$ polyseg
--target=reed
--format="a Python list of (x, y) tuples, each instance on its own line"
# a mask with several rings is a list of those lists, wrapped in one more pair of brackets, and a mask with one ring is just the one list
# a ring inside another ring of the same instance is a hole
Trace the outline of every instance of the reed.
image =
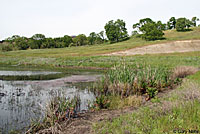
[(32, 122), (30, 128), (26, 133), (47, 133), (56, 133), (61, 132), (61, 128), (62, 129), (59, 124), (59, 123), (63, 121), (68, 120), (77, 116), (77, 112), (80, 111), (80, 96), (74, 96), (74, 98), (70, 100), (71, 99), (61, 96), (56, 96), (47, 104), (45, 112), (45, 116), (41, 120), (33, 121)]
[[(154, 97), (157, 93), (166, 89), (171, 89), (181, 83), (182, 79), (188, 75), (192, 74), (197, 70), (193, 68), (194, 71), (190, 71), (189, 73), (185, 73), (192, 68), (190, 67), (178, 67), (174, 69), (168, 68), (164, 66), (159, 66), (155, 67), (148, 65), (140, 64), (128, 65), (124, 63), (115, 66), (111, 69), (93, 86), (93, 90), (95, 91), (97, 98), (97, 100), (99, 101), (95, 102), (103, 108), (109, 107), (108, 106), (109, 100), (109, 96), (120, 96), (121, 99), (126, 98), (130, 96), (136, 95), (140, 96), (141, 95), (147, 95), (146, 100), (148, 100)], [(106, 101), (103, 101), (105, 97)], [(105, 107), (102, 105), (106, 105)]]

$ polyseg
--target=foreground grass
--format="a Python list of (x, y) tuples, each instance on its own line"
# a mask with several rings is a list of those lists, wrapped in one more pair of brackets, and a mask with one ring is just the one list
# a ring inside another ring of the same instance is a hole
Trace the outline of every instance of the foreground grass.
[(118, 117), (120, 118), (114, 119), (111, 124), (111, 122), (104, 122), (99, 124), (95, 126), (97, 134), (98, 133), (104, 134), (113, 133), (118, 134), (131, 133), (129, 134), (135, 133), (139, 133), (144, 134), (142, 133), (151, 134), (156, 134), (181, 132), (185, 133), (191, 131), (198, 131), (199, 133), (200, 127), (200, 117), (199, 119), (200, 113), (200, 104), (197, 100), (193, 102), (189, 102), (183, 105), (176, 107), (175, 106), (170, 109), (170, 112), (162, 111), (158, 112), (149, 108), (144, 108), (139, 112), (141, 113), (134, 113), (129, 115)]
[[(185, 82), (180, 88), (173, 91), (166, 95), (162, 98), (156, 98), (152, 100), (152, 104), (150, 104), (135, 111), (131, 114), (123, 115), (118, 118), (113, 119), (110, 121), (105, 121), (98, 123), (94, 125), (94, 132), (104, 134), (112, 133), (121, 134), (128, 133), (126, 134), (133, 133), (147, 133), (151, 134), (174, 133), (199, 133), (200, 131), (200, 91), (199, 84), (196, 84), (196, 80), (200, 80), (200, 76), (199, 73), (189, 77), (190, 80)], [(195, 81), (195, 82), (190, 81)]]

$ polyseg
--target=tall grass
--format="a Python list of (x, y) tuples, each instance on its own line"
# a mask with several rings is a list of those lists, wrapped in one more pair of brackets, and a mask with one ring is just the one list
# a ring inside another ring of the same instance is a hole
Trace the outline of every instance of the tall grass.
[[(121, 64), (123, 65), (118, 65), (113, 67), (112, 69), (108, 71), (104, 77), (97, 83), (95, 89), (99, 89), (95, 91), (97, 91), (102, 93), (105, 95), (120, 95), (123, 99), (123, 97), (127, 97), (130, 95), (139, 95), (147, 93), (150, 95), (152, 93), (149, 93), (155, 89), (155, 91), (153, 92), (160, 91), (164, 88), (168, 87), (172, 88), (178, 82), (177, 80), (179, 79), (173, 78), (172, 80), (172, 70), (168, 68), (162, 66), (156, 67), (134, 64), (136, 65), (130, 65)], [(151, 97), (153, 97), (152, 94)]]
[(127, 65), (124, 63), (120, 64), (122, 65), (116, 65), (103, 76), (100, 81), (99, 81), (94, 85), (93, 89), (95, 92), (97, 97), (97, 101), (96, 102), (100, 108), (107, 108), (109, 107), (109, 103), (114, 103), (111, 101), (116, 101), (116, 98), (113, 99), (113, 96), (116, 96), (118, 98), (125, 99), (130, 96), (136, 95), (138, 96), (142, 95), (146, 96), (146, 100), (150, 100), (149, 99), (154, 97), (157, 93), (166, 89), (171, 89), (180, 84), (182, 80), (181, 78), (183, 78), (188, 75), (193, 74), (195, 73), (197, 69), (193, 67), (178, 67), (174, 69), (168, 68), (164, 66), (153, 67), (148, 65), (148, 66), (141, 64)]
[(44, 118), (38, 121), (32, 121), (32, 123), (30, 129), (25, 133), (57, 133), (61, 132), (61, 128), (62, 129), (59, 124), (61, 122), (65, 120), (69, 120), (77, 116), (77, 112), (80, 111), (80, 96), (76, 96), (72, 99), (71, 100), (68, 98), (61, 96), (56, 96), (48, 103), (46, 107), (45, 114)]
[(188, 131), (193, 131), (193, 133), (199, 133), (200, 131), (200, 88), (199, 84), (189, 81), (185, 81), (182, 86), (178, 89), (171, 92), (169, 92), (162, 97), (157, 98), (160, 102), (155, 102), (151, 104), (140, 108), (130, 114), (125, 114), (111, 120), (104, 121), (100, 122), (94, 125), (95, 133), (102, 134), (112, 133), (123, 134), (127, 133), (128, 134), (136, 133), (149, 134), (161, 134), (166, 133), (164, 134), (181, 133), (192, 133)]

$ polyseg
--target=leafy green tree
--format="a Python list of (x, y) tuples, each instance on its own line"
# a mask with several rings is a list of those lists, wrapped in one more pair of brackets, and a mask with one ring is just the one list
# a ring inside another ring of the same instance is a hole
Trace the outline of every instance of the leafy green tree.
[(65, 44), (62, 37), (56, 37), (58, 38), (54, 38), (55, 43), (54, 47), (57, 48), (61, 48), (65, 47)]
[(144, 38), (146, 40), (156, 40), (161, 39), (164, 34), (161, 28), (160, 29), (160, 25), (157, 23), (153, 22), (151, 23), (147, 23), (143, 25), (144, 26), (140, 28), (140, 29), (143, 34), (142, 33), (142, 38)]
[(14, 35), (11, 37), (7, 37), (9, 38), (5, 39), (5, 41), (10, 43), (14, 43), (16, 39), (17, 39), (21, 37), (18, 35)]
[(76, 46), (80, 46), (87, 45), (88, 41), (87, 43), (87, 37), (83, 34), (81, 34), (79, 35), (74, 38), (73, 37), (73, 42), (74, 42)]
[(192, 19), (192, 26), (196, 27), (196, 22), (200, 20), (198, 19), (200, 18), (194, 17)]
[(26, 50), (28, 47), (29, 49), (28, 38), (24, 37), (18, 37), (20, 38), (16, 38), (15, 41), (15, 42), (17, 46), (20, 50)]
[(175, 29), (176, 25), (176, 21), (175, 17), (171, 17), (167, 23), (168, 30), (169, 29)]
[(186, 28), (188, 28), (188, 29), (193, 26), (192, 20), (191, 22), (189, 19), (184, 20), (187, 22), (185, 22), (186, 24)]
[(45, 35), (41, 34), (36, 34), (32, 36), (32, 39), (37, 40), (44, 40), (45, 39)]
[(141, 33), (143, 34), (139, 36), (146, 40), (154, 40), (161, 39), (163, 35), (164, 35), (163, 30), (165, 30), (166, 25), (162, 24), (161, 20), (160, 22), (159, 20), (157, 23), (152, 20), (149, 18), (144, 18), (146, 19), (142, 19), (139, 21), (140, 22), (133, 25), (133, 29), (139, 29), (135, 31), (143, 32)]
[(90, 33), (90, 34), (88, 38), (88, 41), (90, 45), (92, 45), (96, 43), (97, 38), (97, 34), (94, 32)]
[(166, 26), (166, 24), (164, 24), (160, 21), (157, 22), (158, 29), (163, 30), (163, 31), (167, 29)]
[(62, 39), (64, 43), (64, 47), (68, 47), (73, 41), (71, 36), (65, 35)]
[(133, 29), (135, 29), (135, 31), (140, 31), (140, 28), (144, 26), (145, 24), (149, 23), (153, 23), (153, 21), (149, 18), (146, 18), (142, 19), (138, 22), (140, 23), (133, 24)]
[(31, 42), (31, 46), (29, 46), (33, 49), (40, 49), (42, 45), (42, 44), (45, 40), (45, 35), (41, 34), (36, 34), (31, 37), (32, 41)]
[(104, 28), (105, 28), (106, 34), (108, 39), (112, 42), (114, 42), (117, 38), (117, 29), (112, 19), (111, 21), (110, 21), (106, 24)]
[(128, 38), (128, 35), (127, 30), (125, 26), (126, 26), (125, 22), (122, 20), (118, 19), (118, 20), (114, 22), (113, 20), (112, 20), (107, 23), (106, 24), (104, 28), (105, 28), (106, 34), (108, 39), (112, 42), (118, 42), (127, 38)]
[(187, 19), (185, 18), (178, 18), (177, 21), (176, 26), (176, 30), (179, 31), (185, 31), (187, 22)]
[(57, 43), (53, 40), (55, 39), (50, 38), (46, 38), (45, 42), (43, 42), (41, 48), (55, 48), (56, 44)]

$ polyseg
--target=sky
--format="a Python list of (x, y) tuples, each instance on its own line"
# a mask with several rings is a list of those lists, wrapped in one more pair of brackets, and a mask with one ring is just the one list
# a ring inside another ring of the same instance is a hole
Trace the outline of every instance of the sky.
[(200, 0), (188, 0), (190, 1), (182, 0), (0, 0), (0, 40), (2, 40), (13, 35), (18, 35), (28, 37), (38, 33), (43, 34), (47, 37), (61, 37), (65, 35), (72, 35), (85, 34), (88, 36), (92, 31), (97, 33), (103, 30), (105, 25), (108, 21), (113, 20), (121, 19), (125, 21), (129, 33), (130, 35), (132, 30), (133, 32), (132, 25), (136, 23), (141, 19), (148, 17), (155, 21), (161, 20), (161, 21), (166, 23), (170, 17), (177, 17), (175, 18), (184, 17), (190, 19), (195, 16), (200, 17)]

